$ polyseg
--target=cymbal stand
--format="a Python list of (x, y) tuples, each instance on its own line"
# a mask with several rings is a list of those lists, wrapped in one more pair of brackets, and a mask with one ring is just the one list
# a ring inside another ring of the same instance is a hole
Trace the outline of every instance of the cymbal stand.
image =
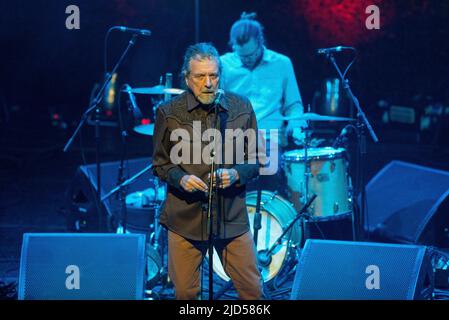
[(305, 133), (304, 153), (305, 169), (304, 177), (305, 179), (304, 193), (302, 196), (302, 203), (307, 203), (309, 194), (309, 179), (311, 176), (311, 164), (308, 160), (308, 152), (310, 141), (311, 131), (312, 131), (310, 127), (309, 121), (307, 121), (307, 126), (303, 128), (302, 128)]
[(134, 34), (130, 40), (126, 48), (122, 54), (111, 72), (107, 74), (103, 83), (95, 98), (90, 103), (88, 109), (84, 112), (80, 121), (74, 132), (67, 142), (63, 150), (66, 153), (69, 149), (78, 133), (81, 129), (91, 113), (95, 110), (96, 119), (95, 124), (96, 165), (97, 183), (95, 202), (97, 207), (99, 228), (102, 232), (101, 228), (103, 220), (102, 215), (101, 200), (100, 200), (102, 192), (101, 183), (101, 161), (100, 156), (101, 152), (100, 129), (100, 116), (101, 108), (100, 104), (104, 96), (104, 93), (113, 76), (123, 61), (129, 50), (134, 46), (138, 36), (138, 34)]
[(153, 247), (157, 250), (159, 247), (159, 243), (158, 243), (161, 231), (159, 223), (159, 217), (161, 205), (158, 201), (158, 193), (160, 185), (159, 186), (159, 181), (157, 178), (154, 180), (155, 198), (155, 202), (156, 204), (154, 208), (154, 234), (153, 243)]
[[(312, 130), (310, 120), (306, 120), (306, 126), (301, 129), (305, 133), (304, 146), (304, 161), (305, 165), (304, 178), (305, 184), (303, 189), (304, 193), (300, 202), (304, 204), (308, 204), (309, 198), (309, 181), (312, 176), (311, 167), (312, 163), (312, 159), (309, 160), (308, 152), (309, 150), (311, 139)], [(301, 228), (303, 232), (303, 243), (308, 237), (307, 231), (305, 223), (307, 219), (302, 219), (301, 224)], [(310, 114), (311, 108), (309, 103), (307, 112)], [(312, 200), (309, 205), (306, 205), (307, 210), (313, 201)], [(314, 199), (318, 196), (314, 195)]]

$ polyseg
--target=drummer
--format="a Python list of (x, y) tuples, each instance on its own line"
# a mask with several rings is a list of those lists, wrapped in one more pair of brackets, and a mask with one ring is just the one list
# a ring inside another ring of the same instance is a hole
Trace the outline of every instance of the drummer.
[[(304, 121), (297, 120), (286, 122), (281, 120), (281, 116), (301, 116), (303, 112), (303, 105), (291, 60), (286, 56), (266, 48), (263, 27), (255, 18), (255, 13), (247, 14), (243, 12), (240, 19), (233, 24), (230, 33), (230, 45), (233, 51), (225, 54), (221, 57), (223, 69), (222, 84), (224, 89), (246, 96), (251, 102), (257, 117), (259, 129), (266, 129), (266, 138), (267, 152), (270, 156), (269, 160), (274, 161), (273, 157), (277, 152), (278, 170), (280, 169), (280, 157), (287, 144), (287, 135), (291, 135), (296, 144), (302, 144), (304, 137), (301, 127), (306, 125)], [(270, 129), (280, 130), (278, 138), (279, 143), (277, 150), (273, 150), (274, 142), (269, 140), (274, 138), (274, 130), (270, 136)], [(278, 190), (280, 185), (286, 185), (280, 181), (274, 181), (271, 176), (269, 190)], [(277, 179), (284, 175), (276, 174)]]

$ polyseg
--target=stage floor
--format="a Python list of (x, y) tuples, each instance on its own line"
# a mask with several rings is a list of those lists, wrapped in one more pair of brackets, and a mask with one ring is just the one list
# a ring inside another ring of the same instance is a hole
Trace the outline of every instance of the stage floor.
[[(3, 149), (4, 152), (0, 159), (1, 164), (0, 223), (0, 281), (4, 284), (11, 284), (18, 281), (18, 277), (22, 239), (23, 233), (36, 232), (66, 232), (66, 222), (63, 214), (65, 193), (81, 162), (79, 152), (73, 151), (66, 155), (61, 152), (61, 146), (55, 146), (44, 149), (34, 150), (25, 146), (19, 147), (11, 145)], [(368, 159), (366, 165), (366, 171), (367, 181), (385, 165), (392, 160), (400, 160), (449, 171), (449, 153), (439, 151), (427, 146), (399, 144), (380, 144), (375, 146), (368, 145)], [(285, 277), (282, 285), (274, 292), (273, 299), (288, 299), (294, 274)], [(149, 298), (173, 299), (173, 292), (169, 285), (164, 289), (158, 283), (148, 295)], [(221, 298), (232, 299), (236, 297), (234, 290), (229, 290)], [(109, 160), (116, 160), (113, 155), (108, 155)], [(218, 281), (216, 288), (219, 289), (222, 282)]]

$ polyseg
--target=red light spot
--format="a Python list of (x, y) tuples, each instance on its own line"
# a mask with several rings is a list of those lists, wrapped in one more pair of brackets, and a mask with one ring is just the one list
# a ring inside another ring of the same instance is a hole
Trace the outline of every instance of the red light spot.
[[(319, 0), (293, 0), (294, 12), (300, 16), (304, 16), (311, 38), (317, 45), (324, 46), (347, 45), (357, 45), (364, 42), (368, 42), (383, 34), (384, 27), (395, 17), (395, 8), (393, 2), (385, 0)], [(376, 5), (380, 8), (381, 18), (381, 30), (371, 31), (366, 28), (365, 21), (369, 15), (365, 11), (369, 5)]]
[(113, 114), (112, 110), (107, 110), (106, 112), (106, 116), (109, 117), (111, 117)]
[(59, 120), (60, 118), (59, 114), (56, 114), (56, 113), (52, 115), (52, 119), (55, 120)]
[(151, 120), (146, 118), (145, 118), (141, 120), (141, 124), (144, 125), (150, 124), (151, 122)]

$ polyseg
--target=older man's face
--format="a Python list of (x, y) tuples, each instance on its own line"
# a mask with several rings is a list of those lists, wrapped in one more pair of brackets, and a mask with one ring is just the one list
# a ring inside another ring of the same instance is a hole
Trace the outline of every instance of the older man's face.
[(217, 61), (214, 59), (209, 59), (192, 59), (190, 62), (190, 72), (185, 78), (187, 86), (190, 88), (197, 100), (204, 104), (209, 104), (213, 103), (218, 88), (219, 80), (219, 70)]

